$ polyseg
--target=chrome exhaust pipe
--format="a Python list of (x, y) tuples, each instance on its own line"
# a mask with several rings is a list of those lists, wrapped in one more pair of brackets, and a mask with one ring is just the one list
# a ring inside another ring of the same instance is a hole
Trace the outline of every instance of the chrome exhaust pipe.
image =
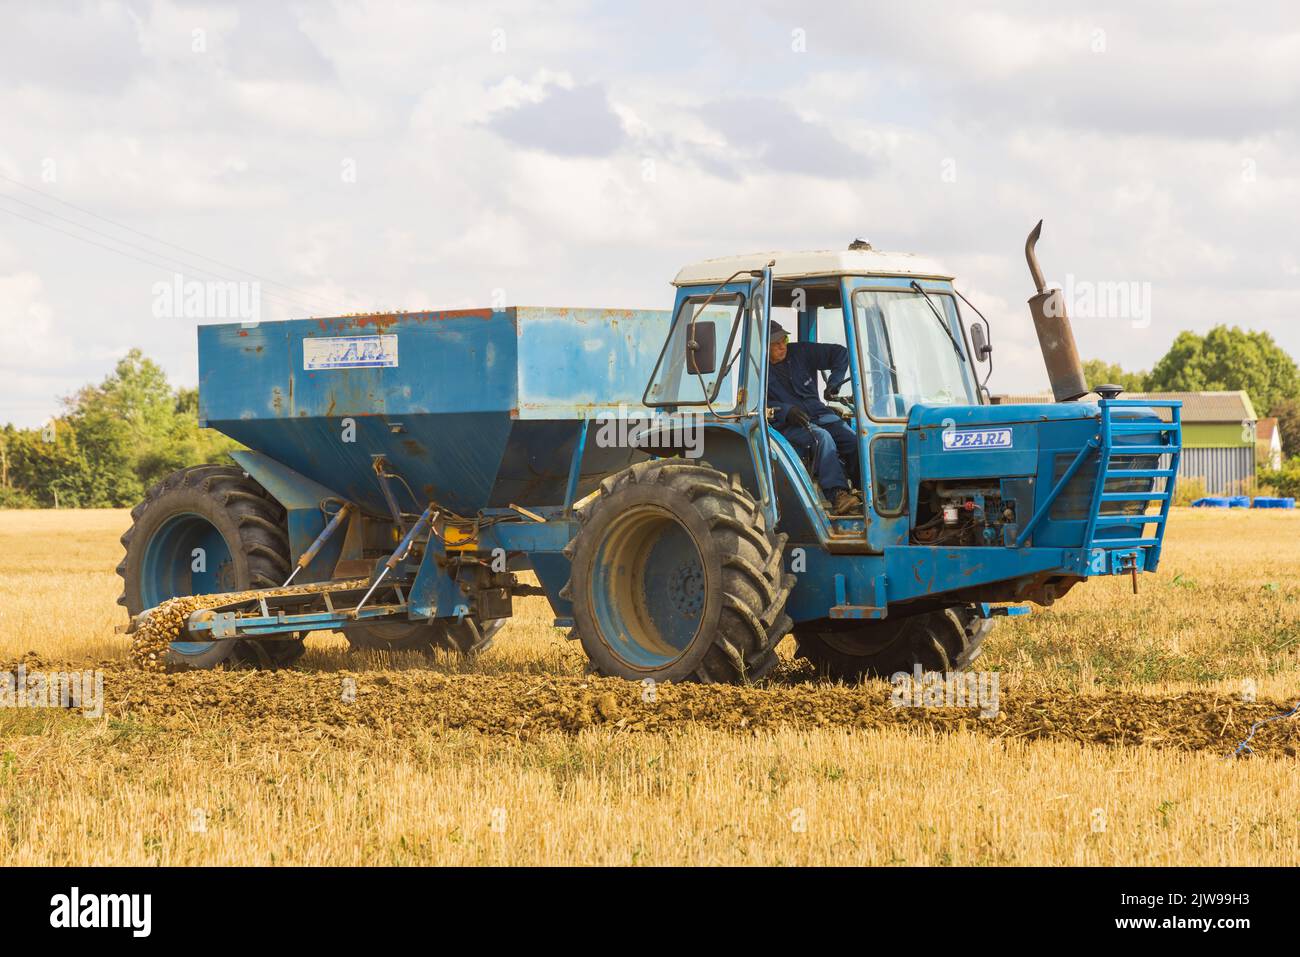
[(1042, 224), (1041, 219), (1028, 236), (1025, 247), (1026, 260), (1037, 291), (1028, 301), (1055, 401), (1062, 402), (1077, 400), (1090, 391), (1086, 383), (1063, 296), (1059, 289), (1048, 289), (1035, 252), (1035, 246), (1041, 234)]

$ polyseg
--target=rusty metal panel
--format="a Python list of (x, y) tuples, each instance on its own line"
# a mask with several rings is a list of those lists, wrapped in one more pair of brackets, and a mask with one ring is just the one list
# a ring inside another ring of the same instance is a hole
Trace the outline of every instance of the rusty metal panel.
[(659, 354), (666, 340), (671, 314), (660, 310), (570, 309), (518, 307), (517, 314), (519, 368), (517, 417), (521, 419), (562, 419), (612, 417), (621, 415), (649, 415), (641, 400)]

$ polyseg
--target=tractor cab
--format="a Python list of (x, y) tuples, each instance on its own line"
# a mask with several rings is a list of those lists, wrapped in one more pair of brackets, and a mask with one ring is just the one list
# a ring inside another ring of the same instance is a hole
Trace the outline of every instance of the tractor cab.
[[(702, 261), (683, 268), (674, 280), (677, 291), (670, 331), (645, 393), (644, 404), (676, 417), (686, 417), (706, 432), (695, 448), (711, 464), (751, 479), (771, 521), (797, 541), (824, 543), (841, 550), (878, 550), (906, 536), (904, 472), (903, 434), (913, 406), (970, 406), (984, 403), (975, 360), (986, 361), (989, 353), (987, 329), (966, 330), (949, 274), (932, 261), (915, 255), (876, 251), (860, 241), (847, 250), (761, 253)], [(800, 383), (822, 424), (842, 439), (838, 454), (864, 502), (851, 514), (837, 514), (825, 492), (810, 435), (773, 416), (770, 324), (773, 320), (784, 329), (795, 352), (809, 343), (833, 348), (803, 351), (802, 370), (820, 365), (816, 380)], [(836, 392), (827, 394), (832, 365), (847, 363), (847, 378)], [(826, 415), (829, 411), (844, 422), (844, 431)]]

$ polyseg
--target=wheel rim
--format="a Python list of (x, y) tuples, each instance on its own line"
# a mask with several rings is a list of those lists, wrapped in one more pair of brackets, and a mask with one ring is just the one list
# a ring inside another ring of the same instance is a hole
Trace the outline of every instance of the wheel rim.
[[(141, 596), (145, 608), (151, 608), (173, 597), (234, 591), (239, 587), (232, 553), (220, 531), (205, 518), (195, 513), (181, 513), (170, 518), (151, 536), (142, 559)], [(169, 646), (173, 652), (185, 657), (197, 656), (212, 649), (217, 642), (174, 642)], [(202, 549), (203, 564), (196, 570), (196, 549)]]
[(687, 528), (669, 511), (655, 507), (642, 507), (623, 514), (611, 525), (595, 556), (592, 580), (592, 610), (603, 641), (613, 654), (631, 668), (658, 669), (678, 659), (691, 645), (704, 621), (707, 576), (700, 550)]

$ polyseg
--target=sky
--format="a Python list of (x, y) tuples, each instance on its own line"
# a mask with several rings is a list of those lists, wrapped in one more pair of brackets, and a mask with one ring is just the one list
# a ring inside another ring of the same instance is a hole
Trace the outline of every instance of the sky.
[(1043, 218), (1039, 254), (1048, 280), (1066, 289), (1081, 355), (1149, 369), (1180, 331), (1227, 323), (1266, 331), (1300, 357), (1300, 19), (1288, 3), (1252, 3), (1249, 18), (1215, 4), (715, 3), (158, 3), (105, 2), (4, 3), (0, 48), (0, 421), (35, 427), (60, 411), (60, 397), (106, 376), (126, 350), (139, 346), (179, 385), (196, 384), (195, 325), (244, 317), (237, 300), (191, 308), (167, 292), (187, 283), (237, 281), (262, 320), (363, 311), (522, 305), (668, 308), (676, 270), (696, 259), (762, 250), (844, 248), (853, 238), (938, 259), (992, 323), (995, 393), (1045, 389), (1046, 377), (1025, 302), (1033, 291), (1022, 253), (1026, 232)]

